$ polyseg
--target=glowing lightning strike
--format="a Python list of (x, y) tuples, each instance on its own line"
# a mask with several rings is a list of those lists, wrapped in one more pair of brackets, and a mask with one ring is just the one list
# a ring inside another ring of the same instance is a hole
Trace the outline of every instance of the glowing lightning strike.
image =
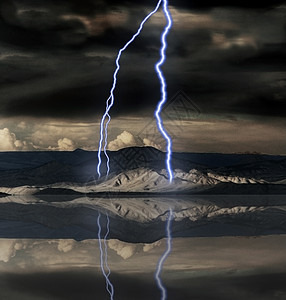
[[(100, 219), (101, 215), (99, 211), (98, 213), (97, 223), (98, 227), (98, 240), (100, 252), (100, 263), (102, 274), (104, 275), (106, 282), (106, 289), (110, 296), (110, 299), (113, 300), (114, 292), (114, 288), (112, 284), (109, 279), (110, 271), (110, 270), (107, 264), (107, 250), (106, 239), (109, 232), (109, 219), (107, 215), (107, 233), (105, 234), (104, 241), (105, 252), (103, 252), (102, 244), (101, 239), (101, 228)], [(107, 268), (108, 270), (107, 274), (104, 268), (104, 264)], [(105, 259), (104, 257), (105, 255)]]
[(171, 232), (171, 223), (173, 216), (173, 212), (171, 208), (169, 210), (169, 216), (166, 225), (167, 244), (167, 248), (166, 250), (160, 259), (157, 265), (157, 267), (155, 275), (155, 279), (159, 288), (161, 292), (161, 300), (165, 300), (167, 296), (167, 292), (166, 289), (162, 283), (160, 276), (162, 269), (164, 263), (171, 251), (171, 243), (172, 239)]
[(109, 173), (109, 160), (108, 155), (106, 151), (107, 143), (107, 133), (108, 125), (110, 121), (110, 117), (109, 112), (114, 103), (114, 91), (116, 87), (117, 79), (117, 73), (119, 72), (120, 66), (119, 62), (122, 52), (126, 50), (126, 49), (135, 39), (141, 32), (146, 21), (155, 13), (156, 13), (159, 8), (161, 4), (162, 0), (159, 0), (155, 9), (145, 17), (145, 18), (141, 23), (139, 28), (137, 31), (130, 40), (126, 43), (124, 47), (119, 50), (116, 60), (116, 65), (117, 67), (113, 75), (113, 83), (112, 87), (110, 91), (110, 95), (106, 102), (106, 110), (101, 120), (100, 127), (100, 137), (98, 151), (98, 163), (97, 168), (98, 178), (102, 177), (101, 176), (100, 170), (101, 162), (101, 155), (103, 138), (104, 125), (106, 117), (108, 117), (108, 120), (105, 125), (105, 138), (104, 153), (107, 158), (107, 177)]
[(107, 140), (108, 136), (108, 126), (111, 119), (110, 115), (108, 113), (107, 115), (108, 119), (105, 125), (105, 140), (104, 149), (104, 153), (106, 157), (106, 164), (107, 168), (106, 177), (108, 176), (110, 170), (110, 166), (109, 164), (110, 160), (106, 150), (107, 146), (108, 138)]
[(163, 6), (164, 14), (167, 20), (167, 24), (162, 34), (161, 39), (162, 47), (160, 52), (161, 54), (161, 58), (155, 66), (156, 71), (161, 83), (161, 99), (158, 104), (155, 114), (157, 122), (157, 126), (165, 139), (167, 144), (167, 151), (166, 166), (169, 177), (169, 182), (171, 183), (173, 179), (173, 172), (171, 166), (172, 143), (171, 139), (164, 128), (160, 115), (162, 108), (166, 101), (167, 96), (166, 87), (166, 81), (160, 67), (164, 64), (166, 56), (165, 54), (166, 46), (167, 48), (166, 38), (169, 31), (172, 26), (172, 19), (170, 13), (168, 9), (168, 0), (163, 0)]

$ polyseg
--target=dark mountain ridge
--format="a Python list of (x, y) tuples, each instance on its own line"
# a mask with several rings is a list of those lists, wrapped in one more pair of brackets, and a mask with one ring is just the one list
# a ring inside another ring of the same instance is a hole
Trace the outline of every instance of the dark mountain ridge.
[[(24, 185), (29, 185), (50, 184), (62, 182), (66, 182), (85, 183), (98, 178), (96, 170), (98, 161), (98, 151), (87, 151), (78, 149), (74, 151), (62, 151), (8, 152), (0, 152), (0, 186), (12, 187)], [(185, 172), (196, 169), (206, 174), (211, 171), (223, 175), (237, 174), (242, 175), (253, 172), (263, 178), (262, 172), (268, 172), (269, 176), (274, 169), (278, 175), (274, 178), (279, 178), (281, 171), (284, 175), (286, 156), (251, 154), (231, 154), (209, 153), (181, 153), (177, 152), (172, 154), (172, 166), (174, 170), (179, 169)], [(152, 147), (130, 147), (115, 151), (107, 151), (110, 158), (110, 172), (114, 175), (131, 170), (142, 168), (154, 170), (159, 172), (165, 168), (165, 153)], [(103, 152), (101, 155), (102, 160), (101, 171), (103, 176), (106, 172), (106, 158)]]

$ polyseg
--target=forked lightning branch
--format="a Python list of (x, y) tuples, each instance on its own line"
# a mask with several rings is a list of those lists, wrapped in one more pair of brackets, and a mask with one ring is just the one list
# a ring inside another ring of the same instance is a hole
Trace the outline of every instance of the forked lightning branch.
[[(106, 159), (106, 176), (108, 176), (110, 171), (110, 160), (107, 152), (108, 134), (108, 127), (111, 120), (110, 111), (114, 103), (114, 93), (117, 82), (117, 76), (120, 69), (120, 65), (119, 62), (122, 54), (141, 32), (144, 25), (151, 16), (156, 13), (163, 3), (163, 10), (166, 21), (166, 24), (161, 35), (160, 60), (156, 63), (155, 68), (160, 84), (160, 91), (161, 97), (154, 113), (157, 124), (157, 127), (166, 142), (166, 169), (168, 174), (169, 182), (171, 183), (173, 179), (173, 173), (171, 165), (172, 145), (172, 141), (166, 130), (165, 130), (161, 116), (162, 109), (167, 99), (167, 84), (161, 68), (166, 59), (166, 55), (167, 43), (166, 38), (172, 26), (172, 19), (168, 7), (168, 0), (159, 0), (154, 10), (147, 15), (141, 23), (138, 30), (126, 44), (119, 51), (116, 60), (116, 68), (113, 77), (113, 82), (109, 97), (106, 102), (106, 110), (102, 117), (100, 124), (100, 136), (98, 148), (98, 161), (97, 170), (98, 178), (101, 178), (101, 156), (102, 148)], [(109, 278), (110, 274), (110, 269), (107, 262), (107, 250), (106, 239), (109, 232), (109, 219), (107, 214), (107, 231), (104, 240), (104, 250), (103, 252), (101, 241), (101, 235), (100, 212), (97, 219), (98, 231), (98, 236), (100, 251), (100, 255), (101, 269), (106, 281), (106, 289), (110, 296), (110, 299), (113, 300), (114, 294), (114, 288)], [(171, 229), (172, 211), (170, 208), (168, 220), (166, 224), (167, 244), (167, 248), (158, 263), (155, 275), (156, 282), (161, 293), (161, 300), (165, 300), (167, 296), (166, 290), (160, 278), (160, 276), (164, 262), (171, 251)]]
[(102, 148), (106, 159), (106, 176), (110, 173), (109, 158), (107, 151), (108, 133), (108, 127), (111, 120), (110, 111), (114, 103), (114, 93), (117, 82), (117, 76), (120, 69), (120, 59), (122, 54), (141, 32), (144, 25), (151, 16), (157, 12), (163, 2), (163, 10), (166, 20), (167, 21), (162, 34), (161, 39), (160, 60), (156, 63), (155, 68), (157, 75), (159, 79), (161, 88), (160, 87), (161, 98), (157, 106), (154, 114), (156, 119), (158, 129), (166, 142), (166, 167), (170, 183), (173, 181), (173, 173), (171, 165), (172, 145), (171, 139), (164, 127), (161, 117), (161, 111), (167, 99), (167, 86), (165, 78), (161, 68), (165, 61), (166, 57), (167, 42), (166, 39), (169, 32), (172, 26), (172, 19), (168, 7), (168, 0), (159, 0), (154, 10), (146, 16), (144, 20), (141, 23), (138, 30), (126, 44), (119, 51), (116, 60), (116, 68), (113, 77), (113, 82), (109, 97), (106, 102), (106, 110), (102, 117), (100, 124), (100, 137), (98, 147), (98, 161), (97, 170), (98, 178), (101, 178), (101, 165), (102, 161), (101, 156)]

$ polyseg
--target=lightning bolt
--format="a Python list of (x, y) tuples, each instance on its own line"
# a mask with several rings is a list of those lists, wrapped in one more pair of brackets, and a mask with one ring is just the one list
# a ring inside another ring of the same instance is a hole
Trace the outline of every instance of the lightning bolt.
[(166, 89), (167, 85), (161, 67), (164, 64), (166, 57), (165, 53), (167, 46), (166, 38), (172, 25), (172, 19), (168, 7), (168, 0), (163, 0), (163, 9), (164, 13), (167, 23), (163, 32), (161, 36), (161, 43), (162, 45), (160, 53), (162, 58), (156, 63), (155, 68), (156, 72), (161, 84), (161, 98), (157, 106), (155, 113), (156, 120), (157, 122), (157, 126), (162, 135), (166, 141), (166, 167), (168, 174), (170, 184), (173, 179), (173, 172), (171, 166), (172, 144), (171, 139), (164, 128), (160, 115), (162, 108), (165, 103), (167, 98), (167, 94)]
[(155, 279), (159, 288), (161, 292), (161, 300), (165, 300), (167, 296), (167, 292), (161, 280), (160, 275), (162, 271), (163, 265), (164, 263), (171, 251), (171, 244), (172, 240), (171, 229), (171, 223), (173, 216), (173, 212), (171, 208), (169, 210), (169, 214), (168, 219), (166, 223), (166, 234), (167, 238), (166, 245), (166, 250), (163, 254), (158, 262), (157, 267), (155, 274)]
[[(101, 226), (100, 222), (101, 214), (102, 213), (98, 212), (97, 222), (98, 228), (98, 240), (100, 252), (100, 265), (102, 273), (105, 278), (106, 284), (106, 289), (110, 296), (110, 299), (113, 300), (114, 294), (114, 288), (110, 280), (109, 281), (110, 272), (111, 274), (110, 269), (108, 265), (107, 256), (107, 247), (106, 240), (109, 233), (109, 225), (110, 223), (108, 215), (106, 215), (107, 219), (107, 229), (106, 233), (104, 237), (104, 252), (103, 250), (101, 238)], [(105, 267), (107, 268), (108, 272), (105, 271)]]
[[(104, 153), (106, 157), (106, 165), (107, 167), (106, 178), (109, 174), (110, 168), (109, 161), (110, 163), (110, 159), (108, 155), (106, 150), (107, 146), (108, 138), (108, 126), (111, 120), (111, 118), (109, 114), (107, 114), (107, 117), (108, 119), (105, 125), (105, 140), (104, 149)], [(99, 176), (100, 178), (100, 173)]]
[[(110, 169), (109, 164), (109, 158), (106, 150), (107, 146), (107, 136), (108, 126), (110, 121), (110, 117), (109, 112), (114, 103), (114, 91), (116, 87), (117, 79), (117, 75), (119, 71), (120, 67), (120, 66), (119, 62), (122, 54), (126, 49), (135, 39), (141, 32), (146, 21), (155, 13), (156, 13), (159, 8), (161, 4), (162, 0), (159, 0), (156, 7), (152, 12), (147, 15), (141, 23), (138, 30), (137, 31), (132, 37), (124, 46), (124, 47), (119, 50), (116, 60), (116, 69), (113, 75), (113, 83), (112, 87), (110, 91), (110, 95), (106, 102), (106, 110), (103, 116), (102, 117), (100, 124), (100, 137), (98, 149), (98, 163), (97, 168), (98, 178), (102, 177), (101, 176), (100, 170), (102, 159), (101, 161), (102, 142), (103, 144), (104, 134), (103, 130), (104, 132), (105, 130), (105, 136), (104, 153), (107, 158), (107, 177)], [(107, 122), (106, 118), (108, 118)]]

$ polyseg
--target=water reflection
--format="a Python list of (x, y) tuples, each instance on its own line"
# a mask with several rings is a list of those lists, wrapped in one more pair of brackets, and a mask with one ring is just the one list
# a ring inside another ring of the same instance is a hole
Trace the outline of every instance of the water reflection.
[(112, 282), (116, 291), (116, 299), (159, 299), (160, 295), (154, 280), (154, 274), (158, 260), (166, 248), (165, 225), (170, 207), (173, 212), (173, 233), (172, 252), (164, 264), (162, 279), (168, 291), (168, 298), (177, 300), (194, 299), (204, 300), (209, 299), (285, 299), (286, 295), (285, 279), (286, 253), (286, 225), (284, 196), (196, 196), (158, 197), (104, 197), (98, 198), (58, 196), (11, 196), (0, 198), (0, 299), (46, 300), (51, 299), (109, 299), (105, 290), (105, 282), (100, 270), (99, 252), (96, 221), (99, 213), (108, 213), (110, 220), (109, 240), (107, 241), (109, 266), (112, 271)]
[[(179, 238), (174, 239), (172, 252), (165, 263), (162, 275), (168, 294), (168, 299), (225, 299), (239, 299), (243, 294), (245, 299), (284, 299), (286, 290), (284, 282), (286, 278), (285, 270), (286, 264), (286, 235), (280, 236), (268, 236), (252, 238), (246, 237)], [(99, 252), (97, 240), (76, 241), (72, 240), (40, 239), (0, 239), (0, 295), (2, 299), (108, 299), (102, 275), (100, 271)], [(109, 248), (109, 260), (117, 299), (160, 299), (153, 277), (157, 262), (165, 247), (165, 241), (161, 240), (151, 244), (139, 243), (128, 243), (117, 240), (109, 240), (107, 244)]]
[[(73, 197), (57, 195), (36, 197), (30, 196), (12, 196), (0, 198), (0, 237), (5, 238), (70, 238), (78, 240), (97, 238), (97, 226), (96, 221), (99, 213), (108, 214), (113, 225), (110, 231), (109, 237), (118, 239), (128, 242), (143, 242), (150, 243), (165, 237), (165, 223), (167, 219), (169, 208), (174, 212), (173, 237), (224, 236), (248, 236), (278, 234), (286, 233), (286, 215), (285, 196), (281, 195), (269, 196), (252, 195), (232, 196), (195, 196), (149, 197), (145, 196), (139, 197), (96, 197), (92, 198), (84, 196), (75, 198)], [(106, 219), (101, 226), (106, 227)]]

